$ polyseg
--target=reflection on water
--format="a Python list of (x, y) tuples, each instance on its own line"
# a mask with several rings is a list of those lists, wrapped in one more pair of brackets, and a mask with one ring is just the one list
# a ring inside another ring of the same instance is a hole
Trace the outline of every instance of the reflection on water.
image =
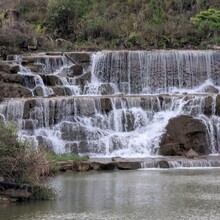
[(5, 220), (33, 220), (42, 220), (55, 219), (59, 220), (86, 219), (97, 220), (134, 219), (161, 219), (165, 220), (176, 219), (220, 219), (220, 169), (200, 169), (194, 170), (175, 169), (171, 170), (148, 170), (96, 173), (77, 173), (58, 176), (53, 183), (58, 193), (58, 197), (55, 201), (37, 202), (26, 204), (21, 204), (3, 207), (0, 207), (0, 219)]

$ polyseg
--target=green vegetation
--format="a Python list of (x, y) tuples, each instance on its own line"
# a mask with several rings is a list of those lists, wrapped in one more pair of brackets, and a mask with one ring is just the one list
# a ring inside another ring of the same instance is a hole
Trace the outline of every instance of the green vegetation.
[[(219, 43), (219, 14), (220, 4), (219, 0), (110, 0), (41, 0), (37, 1), (31, 0), (23, 0), (15, 1), (9, 0), (8, 3), (2, 3), (2, 8), (13, 7), (21, 13), (21, 17), (25, 22), (27, 26), (33, 30), (35, 35), (40, 39), (41, 47), (45, 50), (50, 49), (48, 44), (43, 43), (47, 38), (55, 40), (61, 37), (74, 45), (66, 49), (78, 49), (88, 47), (92, 47), (102, 49), (136, 49), (169, 48), (208, 47), (210, 44)], [(56, 44), (49, 45), (55, 48)]]
[(49, 163), (46, 159), (46, 153), (41, 149), (35, 149), (30, 146), (26, 143), (18, 141), (18, 137), (16, 129), (13, 124), (9, 124), (5, 125), (2, 123), (0, 123), (0, 176), (7, 180), (9, 182), (19, 184), (28, 184), (32, 186), (34, 190), (34, 192), (31, 197), (33, 199), (47, 199), (51, 198), (52, 194), (52, 190), (46, 187), (45, 185), (50, 168), (49, 167)]
[(47, 152), (47, 157), (46, 157), (49, 162), (50, 160), (50, 174), (55, 174), (59, 172), (59, 167), (58, 162), (62, 162), (75, 161), (84, 161), (88, 159), (88, 158), (84, 156), (82, 157), (79, 156), (74, 154), (68, 153), (60, 154), (56, 154), (52, 152)]
[(206, 38), (211, 38), (211, 41), (215, 43), (220, 43), (220, 10), (214, 9), (215, 8), (211, 8), (205, 11), (202, 11), (196, 15), (196, 17), (192, 19), (192, 22), (197, 25), (199, 30), (201, 33), (204, 32), (206, 33)]

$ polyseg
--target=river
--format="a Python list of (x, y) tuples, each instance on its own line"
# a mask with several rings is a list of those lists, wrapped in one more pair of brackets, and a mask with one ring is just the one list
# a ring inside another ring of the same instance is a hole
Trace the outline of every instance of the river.
[(52, 183), (57, 193), (57, 198), (51, 201), (24, 203), (0, 207), (0, 220), (46, 220), (50, 219), (61, 220), (82, 220), (86, 219), (93, 220), (120, 220), (125, 219), (138, 220), (145, 219), (154, 220), (191, 219), (220, 219), (220, 169), (176, 169), (162, 170), (159, 169), (155, 170), (118, 171), (112, 172), (102, 172), (70, 173), (57, 176)]

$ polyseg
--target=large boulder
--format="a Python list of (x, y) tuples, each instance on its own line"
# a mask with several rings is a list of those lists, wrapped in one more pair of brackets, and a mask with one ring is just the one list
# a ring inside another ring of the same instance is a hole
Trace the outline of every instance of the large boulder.
[(171, 155), (171, 156), (180, 155), (184, 154), (191, 149), (192, 149), (197, 153), (200, 155), (206, 155), (210, 153), (209, 145), (206, 134), (206, 128), (202, 121), (191, 116), (186, 115), (182, 115), (177, 117), (170, 119), (168, 124), (166, 127), (166, 132), (162, 137), (160, 145), (159, 153), (166, 156)]
[(70, 72), (69, 70), (68, 76), (71, 77), (79, 76), (83, 74), (83, 67), (81, 65), (75, 64), (77, 65), (74, 65), (70, 67)]
[(43, 86), (39, 86), (35, 87), (35, 89), (33, 91), (34, 95), (37, 96), (44, 96), (44, 91), (42, 87)]

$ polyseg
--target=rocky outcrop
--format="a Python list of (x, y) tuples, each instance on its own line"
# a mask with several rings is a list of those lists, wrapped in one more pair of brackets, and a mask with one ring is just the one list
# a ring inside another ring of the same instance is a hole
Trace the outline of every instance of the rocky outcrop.
[(83, 74), (83, 67), (81, 65), (77, 64), (72, 66), (71, 66), (69, 71), (68, 76), (72, 77), (79, 76)]
[(89, 83), (91, 82), (91, 72), (87, 72), (89, 73), (84, 73), (84, 74), (78, 77), (76, 77), (76, 84), (80, 86), (82, 91), (84, 90), (84, 86)]
[(191, 149), (187, 152), (185, 153), (187, 154), (185, 154), (187, 158), (194, 158), (200, 156), (192, 149)]
[(7, 98), (18, 97), (28, 97), (32, 96), (32, 92), (27, 88), (23, 86), (25, 78), (18, 74), (17, 73), (20, 69), (19, 65), (11, 65), (10, 63), (6, 62), (0, 62), (0, 85), (1, 97)]
[(197, 153), (200, 155), (205, 155), (210, 153), (209, 146), (209, 144), (206, 138), (206, 130), (205, 126), (202, 122), (201, 120), (192, 117), (187, 115), (182, 115), (175, 118), (170, 119), (168, 124), (166, 127), (166, 131), (161, 140), (159, 152), (162, 155), (169, 156), (182, 155), (186, 152), (192, 149)]
[(1, 96), (6, 98), (19, 97), (31, 97), (32, 95), (32, 94), (30, 90), (19, 85), (7, 84), (0, 84), (0, 86)]
[(18, 201), (26, 200), (31, 197), (33, 189), (33, 187), (29, 185), (25, 184), (19, 184), (11, 182), (4, 181), (0, 181), (0, 202), (1, 204), (1, 200), (8, 203)]
[(59, 86), (63, 85), (62, 81), (61, 80), (58, 76), (54, 75), (41, 75), (42, 78), (45, 84), (45, 85), (50, 86), (54, 86), (61, 85)]
[(219, 93), (219, 90), (215, 87), (211, 85), (209, 85), (205, 86), (202, 90), (203, 92), (210, 93)]
[(92, 53), (76, 52), (68, 52), (64, 54), (71, 59), (71, 60), (75, 62), (75, 64), (84, 63), (89, 63), (90, 61), (90, 57)]
[(37, 96), (43, 96), (44, 95), (44, 91), (42, 87), (43, 86), (39, 86), (35, 87), (35, 89), (33, 91), (34, 95)]

